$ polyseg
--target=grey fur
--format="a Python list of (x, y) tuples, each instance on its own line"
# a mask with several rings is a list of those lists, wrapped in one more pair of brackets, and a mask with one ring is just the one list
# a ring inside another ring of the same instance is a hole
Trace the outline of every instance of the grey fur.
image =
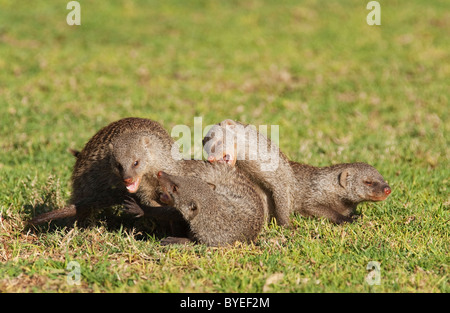
[[(254, 189), (252, 183), (242, 174), (235, 169), (222, 164), (208, 164), (199, 171), (195, 171), (194, 176), (186, 177), (169, 175), (161, 171), (158, 178), (162, 187), (162, 197), (180, 211), (189, 224), (194, 240), (210, 246), (221, 246), (233, 243), (237, 241), (246, 242), (255, 241), (264, 223), (264, 216), (262, 200)], [(172, 242), (184, 242), (179, 240), (175, 241), (168, 239)]]
[(306, 216), (324, 217), (335, 223), (352, 222), (352, 216), (355, 212), (357, 205), (366, 201), (381, 201), (387, 198), (391, 191), (390, 187), (378, 171), (373, 167), (365, 163), (346, 163), (325, 167), (316, 167), (291, 161), (291, 166), (296, 176), (297, 181), (296, 188), (296, 212)]
[[(232, 156), (232, 162), (227, 162), (231, 165), (235, 164), (237, 168), (241, 171), (265, 192), (268, 202), (266, 206), (269, 210), (268, 215), (275, 218), (279, 225), (289, 225), (289, 215), (294, 211), (294, 193), (295, 177), (287, 158), (273, 142), (254, 128), (239, 122), (228, 120), (224, 120), (209, 130), (203, 141), (204, 147), (208, 154), (208, 159), (212, 162), (216, 161), (223, 162), (227, 156)], [(245, 127), (245, 133), (240, 133), (235, 130), (239, 127)], [(257, 147), (258, 151), (252, 151)], [(267, 165), (265, 171), (263, 165)]]
[[(208, 154), (208, 159), (212, 162), (223, 162), (233, 166), (234, 164), (265, 191), (269, 209), (280, 225), (286, 225), (290, 214), (294, 212), (307, 216), (324, 217), (335, 223), (352, 222), (352, 217), (358, 204), (365, 201), (382, 201), (390, 194), (391, 189), (376, 169), (365, 163), (355, 163), (341, 164), (321, 168), (289, 161), (283, 153), (279, 152), (280, 160), (278, 170), (271, 172), (265, 172), (260, 170), (261, 157), (254, 160), (241, 160), (239, 148), (232, 144), (225, 137), (229, 134), (236, 135), (232, 132), (225, 132), (225, 126), (230, 125), (244, 125), (238, 122), (225, 120), (213, 127), (204, 138), (203, 143)], [(274, 145), (269, 139), (262, 135), (258, 137), (261, 142), (269, 146)], [(365, 181), (372, 181), (372, 186), (366, 186)]]

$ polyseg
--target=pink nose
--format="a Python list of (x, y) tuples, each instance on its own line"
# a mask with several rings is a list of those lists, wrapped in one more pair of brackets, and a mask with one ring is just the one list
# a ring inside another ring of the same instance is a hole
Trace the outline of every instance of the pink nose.
[(390, 187), (385, 187), (384, 189), (384, 193), (387, 195), (388, 195), (392, 192), (391, 191)]
[(133, 178), (129, 178), (122, 180), (125, 182), (123, 183), (130, 184), (133, 182)]
[(162, 177), (166, 177), (168, 175), (163, 171), (159, 171), (157, 174), (158, 178)]

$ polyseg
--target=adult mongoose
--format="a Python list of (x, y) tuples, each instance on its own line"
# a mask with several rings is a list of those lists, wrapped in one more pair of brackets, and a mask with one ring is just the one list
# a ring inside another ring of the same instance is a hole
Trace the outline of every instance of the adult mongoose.
[[(124, 118), (108, 125), (100, 130), (90, 139), (81, 152), (73, 151), (76, 160), (71, 179), (73, 189), (69, 206), (36, 216), (28, 223), (35, 225), (56, 219), (76, 216), (77, 220), (83, 223), (94, 209), (99, 209), (122, 204), (130, 195), (145, 208), (160, 204), (156, 174), (161, 170), (171, 171), (179, 173), (182, 166), (170, 157), (177, 152), (171, 150), (174, 142), (165, 129), (156, 121), (140, 118)], [(176, 219), (180, 214), (175, 210), (164, 210), (161, 215)], [(159, 214), (162, 210), (145, 210), (150, 216), (154, 213)]]
[[(216, 164), (205, 167), (200, 174), (201, 178), (193, 176), (173, 176), (161, 171), (157, 174), (162, 191), (160, 200), (178, 209), (189, 223), (193, 241), (211, 246), (221, 246), (233, 243), (237, 241), (246, 242), (254, 242), (261, 230), (264, 223), (263, 203), (258, 192), (254, 189), (253, 184), (240, 172), (235, 169), (223, 164)], [(187, 238), (167, 238), (165, 242), (176, 243), (185, 242)]]
[(369, 201), (375, 202), (385, 200), (391, 192), (391, 189), (382, 176), (374, 167), (368, 164), (360, 162), (356, 163), (345, 163), (324, 167), (316, 167), (291, 161), (290, 164), (296, 176), (297, 182), (295, 186), (296, 192), (296, 207), (295, 212), (305, 216), (324, 217), (337, 224), (345, 222), (353, 222), (352, 216), (355, 212), (357, 205), (362, 202)]
[(294, 195), (295, 176), (287, 158), (280, 150), (278, 146), (265, 136), (256, 130), (253, 126), (227, 119), (212, 127), (205, 136), (203, 140), (204, 148), (208, 154), (208, 161), (213, 162), (217, 161), (226, 163), (232, 166), (235, 166), (267, 193), (267, 198), (269, 201), (270, 217), (274, 217), (279, 225), (289, 225), (289, 215), (294, 211)]

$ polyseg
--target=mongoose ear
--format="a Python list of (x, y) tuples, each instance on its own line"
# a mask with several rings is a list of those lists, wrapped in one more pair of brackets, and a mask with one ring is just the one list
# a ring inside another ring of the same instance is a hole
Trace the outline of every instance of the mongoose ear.
[(216, 189), (216, 185), (208, 182), (206, 183), (212, 188), (210, 189), (215, 190)]
[(212, 138), (210, 137), (204, 137), (202, 140), (202, 146), (204, 147), (207, 142)]
[(234, 121), (230, 119), (226, 119), (220, 123), (220, 126), (223, 128), (225, 128), (225, 134), (223, 135), (226, 135), (226, 131), (234, 131), (238, 124)]
[(113, 151), (114, 147), (112, 143), (109, 143), (109, 148), (111, 152)]
[(76, 158), (78, 158), (81, 152), (80, 151), (69, 148), (68, 151)]
[(228, 119), (224, 120), (221, 124), (223, 124), (223, 126), (229, 125), (232, 126), (234, 126), (238, 124), (234, 121), (230, 119)]
[(339, 174), (339, 184), (344, 188), (346, 188), (347, 184), (348, 170), (345, 170)]

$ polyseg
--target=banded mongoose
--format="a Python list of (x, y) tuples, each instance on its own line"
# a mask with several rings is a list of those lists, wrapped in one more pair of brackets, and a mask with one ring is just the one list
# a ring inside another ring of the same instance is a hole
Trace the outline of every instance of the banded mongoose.
[[(51, 220), (75, 216), (79, 222), (84, 222), (93, 210), (119, 205), (131, 196), (144, 207), (148, 208), (155, 205), (159, 205), (158, 181), (156, 175), (161, 169), (175, 173), (182, 173), (183, 164), (175, 160), (171, 156), (177, 152), (171, 150), (174, 142), (167, 132), (158, 122), (141, 118), (125, 118), (110, 124), (99, 131), (90, 139), (81, 152), (75, 151), (71, 152), (76, 156), (76, 162), (72, 174), (72, 194), (69, 205), (63, 208), (48, 212), (35, 217), (28, 222), (32, 225), (37, 225)], [(175, 210), (149, 210), (144, 211), (150, 215), (157, 214), (179, 220), (185, 223), (179, 213)]]
[(323, 167), (316, 167), (295, 162), (291, 162), (291, 166), (296, 176), (297, 181), (296, 188), (296, 208), (295, 212), (305, 216), (324, 217), (337, 224), (345, 222), (354, 222), (352, 216), (355, 212), (357, 205), (363, 202), (370, 201), (374, 202), (385, 200), (391, 192), (391, 189), (382, 176), (374, 167), (368, 164), (360, 162), (356, 163), (346, 163)]
[[(254, 242), (261, 230), (264, 223), (263, 203), (258, 193), (254, 188), (252, 183), (241, 173), (234, 168), (221, 164), (216, 164), (204, 168), (200, 174), (201, 178), (190, 176), (173, 176), (161, 171), (158, 175), (158, 179), (162, 188), (161, 201), (178, 209), (189, 223), (191, 232), (193, 236), (192, 240), (211, 246), (221, 246), (233, 243), (237, 241), (244, 242)], [(185, 242), (186, 238), (168, 238), (167, 242), (173, 243), (178, 242)]]
[(204, 149), (208, 154), (208, 161), (213, 162), (217, 161), (226, 163), (232, 166), (236, 165), (242, 172), (267, 193), (267, 198), (269, 201), (270, 217), (274, 217), (279, 225), (289, 225), (289, 215), (294, 211), (294, 193), (295, 177), (287, 157), (283, 154), (275, 143), (259, 132), (253, 126), (227, 119), (213, 126), (205, 136), (203, 140)]
[[(327, 167), (316, 167), (291, 161), (288, 161), (296, 180), (288, 182), (284, 177), (278, 177), (278, 184), (282, 185), (291, 184), (294, 190), (294, 208), (291, 212), (295, 212), (307, 216), (324, 217), (337, 224), (353, 221), (352, 215), (355, 211), (358, 204), (365, 201), (380, 201), (385, 200), (392, 190), (375, 168), (365, 163), (351, 163), (339, 164)], [(224, 162), (231, 166), (239, 166), (238, 152), (237, 147), (230, 142), (226, 142), (220, 137), (210, 137), (205, 137), (204, 144), (210, 143), (206, 152), (210, 151), (207, 159), (212, 162)], [(257, 166), (252, 169), (257, 170)]]

